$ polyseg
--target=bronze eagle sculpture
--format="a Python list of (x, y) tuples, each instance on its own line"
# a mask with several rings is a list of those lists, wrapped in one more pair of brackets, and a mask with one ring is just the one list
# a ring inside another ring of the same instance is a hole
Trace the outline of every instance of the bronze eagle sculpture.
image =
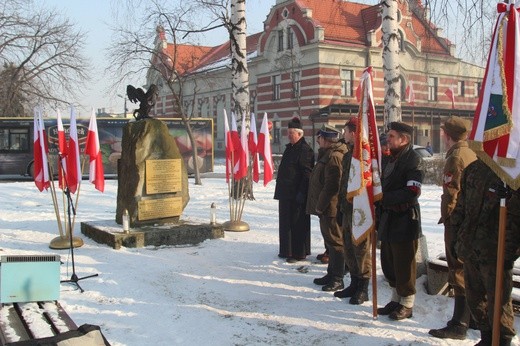
[(142, 120), (140, 119), (150, 118), (149, 113), (154, 106), (156, 102), (158, 95), (158, 88), (155, 84), (151, 84), (146, 93), (140, 88), (136, 88), (131, 85), (127, 85), (127, 96), (129, 100), (133, 103), (139, 102), (139, 108), (134, 110), (133, 115), (136, 120)]

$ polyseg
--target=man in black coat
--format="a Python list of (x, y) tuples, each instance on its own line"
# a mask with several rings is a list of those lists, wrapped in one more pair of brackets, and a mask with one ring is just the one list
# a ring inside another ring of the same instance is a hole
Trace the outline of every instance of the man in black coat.
[(382, 179), (383, 198), (381, 202), (381, 211), (378, 230), (378, 236), (381, 241), (381, 264), (383, 272), (393, 290), (391, 300), (385, 307), (377, 309), (379, 315), (388, 315), (391, 319), (398, 320), (412, 317), (412, 312), (415, 298), (416, 264), (415, 257), (421, 232), (420, 210), (418, 200), (420, 194), (423, 177), (420, 156), (414, 151), (411, 143), (412, 127), (404, 123), (393, 121), (387, 134), (387, 140), (391, 155), (383, 170)]
[(280, 164), (278, 168), (274, 198), (279, 201), (279, 257), (286, 258), (288, 262), (293, 263), (305, 259), (310, 253), (310, 215), (306, 214), (305, 209), (309, 184), (309, 180), (310, 174), (314, 166), (314, 153), (312, 149), (308, 144), (302, 134), (304, 134), (300, 120), (295, 117), (288, 124), (288, 137), (289, 141), (283, 154)]

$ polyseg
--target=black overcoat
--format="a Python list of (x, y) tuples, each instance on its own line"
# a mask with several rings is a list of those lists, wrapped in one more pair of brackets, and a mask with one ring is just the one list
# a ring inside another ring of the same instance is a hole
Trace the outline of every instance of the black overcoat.
[(277, 171), (276, 185), (275, 190), (274, 199), (281, 200), (295, 200), (298, 193), (302, 193), (300, 198), (306, 199), (309, 186), (309, 180), (310, 174), (314, 166), (314, 153), (312, 149), (305, 140), (303, 136), (299, 141), (294, 144), (287, 144)]

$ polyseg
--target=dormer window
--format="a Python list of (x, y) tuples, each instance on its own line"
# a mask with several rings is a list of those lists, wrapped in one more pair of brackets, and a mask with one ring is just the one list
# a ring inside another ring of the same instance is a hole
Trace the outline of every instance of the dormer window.
[(284, 50), (284, 43), (283, 45), (284, 39), (284, 33), (283, 29), (282, 29), (278, 31), (278, 51), (280, 52)]

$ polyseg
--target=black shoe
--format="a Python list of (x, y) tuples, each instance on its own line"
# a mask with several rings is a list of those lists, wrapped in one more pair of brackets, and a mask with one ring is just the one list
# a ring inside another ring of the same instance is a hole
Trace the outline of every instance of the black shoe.
[(335, 280), (327, 284), (322, 287), (322, 291), (332, 292), (336, 291), (341, 290), (344, 288), (344, 284), (342, 280), (337, 281)]
[(278, 254), (278, 257), (281, 258), (289, 258), (292, 256), (288, 256), (283, 254)]
[(465, 325), (452, 323), (441, 329), (433, 329), (429, 331), (429, 334), (435, 337), (445, 339), (453, 339), (462, 340), (466, 339), (467, 329), (468, 329)]
[(390, 313), (389, 318), (395, 320), (400, 320), (413, 317), (413, 308), (408, 308), (400, 304), (399, 304), (398, 308), (394, 310), (394, 311)]
[(355, 293), (351, 298), (349, 301), (349, 304), (354, 305), (360, 305), (369, 300), (368, 296), (368, 292), (365, 290), (359, 290), (355, 292)]
[(377, 311), (378, 315), (388, 315), (398, 308), (401, 305), (397, 302), (391, 301), (382, 308), (378, 308)]
[(352, 277), (351, 280), (350, 285), (346, 288), (344, 290), (335, 292), (334, 295), (335, 297), (342, 298), (352, 297), (356, 291), (358, 287), (358, 283), (359, 281), (358, 277)]
[(326, 285), (330, 283), (332, 279), (330, 276), (327, 275), (321, 278), (317, 278), (313, 280), (314, 284), (324, 286), (322, 285)]

